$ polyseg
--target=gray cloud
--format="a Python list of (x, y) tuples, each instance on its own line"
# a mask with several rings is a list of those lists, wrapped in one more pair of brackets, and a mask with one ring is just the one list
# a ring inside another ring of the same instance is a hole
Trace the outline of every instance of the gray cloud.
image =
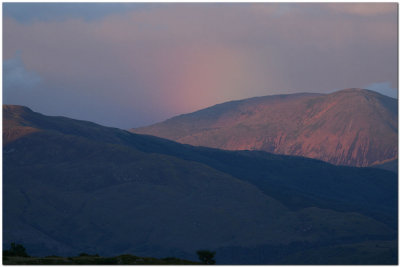
[(11, 17), (20, 22), (25, 23), (30, 23), (34, 21), (43, 21), (47, 22), (52, 21), (64, 21), (73, 18), (81, 18), (86, 21), (96, 21), (108, 15), (117, 14), (123, 14), (135, 10), (140, 10), (152, 7), (152, 4), (146, 3), (3, 3), (3, 15), (7, 17)]
[[(168, 3), (155, 5), (151, 8), (130, 10), (130, 12), (114, 13), (90, 21), (75, 13), (60, 10), (54, 13), (52, 9), (42, 10), (43, 15), (19, 14), (29, 23), (22, 23), (20, 18), (5, 16), (3, 20), (3, 53), (5, 58), (13, 58), (16, 50), (21, 51), (25, 70), (35, 70), (43, 79), (39, 90), (30, 95), (4, 93), (5, 101), (27, 105), (40, 112), (70, 116), (125, 128), (135, 127), (230, 100), (273, 94), (301, 92), (328, 92), (333, 89), (358, 88), (381, 81), (390, 82), (394, 87), (397, 83), (397, 5), (372, 6), (368, 4), (353, 6), (344, 5), (255, 3), (251, 4)], [(86, 9), (87, 17), (96, 16), (97, 3)], [(44, 20), (48, 17), (55, 16), (53, 20)]]
[(366, 85), (366, 89), (372, 90), (385, 95), (389, 96), (393, 98), (397, 98), (398, 97), (398, 93), (396, 88), (392, 87), (392, 84), (389, 82), (380, 82), (376, 83), (373, 83), (367, 86)]
[(7, 60), (3, 60), (3, 90), (17, 90), (30, 89), (36, 86), (41, 80), (40, 76), (34, 72), (28, 71), (25, 67), (23, 62), (21, 58), (21, 53), (16, 53), (15, 57)]

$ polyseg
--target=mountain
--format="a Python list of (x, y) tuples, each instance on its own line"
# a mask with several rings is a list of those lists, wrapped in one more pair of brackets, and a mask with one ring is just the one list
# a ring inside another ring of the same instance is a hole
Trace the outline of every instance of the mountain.
[[(131, 133), (120, 129), (105, 127), (89, 122), (43, 115), (21, 106), (3, 106), (3, 245), (14, 242), (23, 244), (31, 256), (53, 255), (72, 256), (82, 252), (107, 256), (129, 254), (156, 257), (177, 257), (195, 261), (196, 249), (217, 250), (217, 263), (225, 264), (246, 263), (263, 264), (298, 263), (298, 254), (304, 252), (309, 256), (301, 262), (321, 262), (326, 257), (325, 264), (338, 262), (370, 264), (394, 264), (397, 259), (397, 177), (393, 172), (372, 168), (339, 167), (317, 160), (300, 157), (276, 155), (260, 151), (227, 151), (181, 144), (161, 138)], [(324, 254), (316, 255), (311, 252), (317, 249)], [(337, 250), (342, 251), (339, 258)]]
[(338, 165), (344, 165), (364, 167), (378, 164), (397, 159), (398, 116), (397, 111), (397, 100), (368, 90), (358, 89), (348, 89), (329, 94), (315, 94), (305, 93), (259, 97), (223, 103), (195, 112), (174, 117), (163, 122), (149, 126), (130, 130), (136, 133), (153, 135), (186, 144), (232, 150), (261, 150), (278, 154), (295, 155), (318, 159)]
[(396, 158), (395, 160), (387, 161), (380, 164), (378, 164), (371, 166), (371, 167), (383, 169), (391, 171), (398, 173), (398, 161)]

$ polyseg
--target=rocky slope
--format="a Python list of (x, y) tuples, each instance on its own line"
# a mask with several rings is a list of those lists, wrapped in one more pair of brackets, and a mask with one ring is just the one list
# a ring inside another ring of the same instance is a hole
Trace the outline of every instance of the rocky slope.
[(297, 94), (260, 97), (224, 103), (192, 113), (181, 115), (147, 127), (132, 129), (133, 132), (158, 136), (186, 144), (211, 147), (230, 150), (261, 150), (279, 154), (303, 156), (318, 159), (338, 165), (361, 166), (370, 166), (397, 159), (397, 135), (398, 127), (397, 100), (368, 90), (358, 89), (348, 89), (329, 94)]
[[(217, 262), (228, 264), (239, 263), (275, 264), (292, 255), (297, 262), (296, 253), (316, 248), (321, 249), (332, 258), (338, 248), (346, 252), (350, 260), (345, 262), (377, 263), (396, 262), (397, 252), (395, 244), (384, 250), (372, 245), (374, 260), (366, 259), (363, 247), (366, 241), (381, 244), (397, 238), (397, 178), (394, 173), (380, 169), (340, 167), (307, 158), (276, 155), (260, 151), (226, 151), (208, 148), (198, 148), (155, 137), (140, 135), (87, 122), (60, 117), (45, 116), (20, 106), (4, 106), (3, 111), (4, 141), (3, 154), (3, 243), (6, 247), (11, 242), (24, 244), (31, 255), (37, 256), (54, 254), (68, 256), (83, 252), (111, 256), (125, 253), (156, 257), (177, 257), (196, 260), (195, 251), (199, 249), (217, 250)], [(266, 259), (264, 250), (275, 252)], [(361, 252), (354, 255), (354, 246)], [(316, 256), (309, 255), (309, 263)]]

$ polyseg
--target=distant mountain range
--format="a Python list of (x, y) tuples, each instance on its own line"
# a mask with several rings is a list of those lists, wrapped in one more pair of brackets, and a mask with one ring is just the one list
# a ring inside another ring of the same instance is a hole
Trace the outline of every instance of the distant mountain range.
[(397, 100), (369, 90), (357, 89), (347, 89), (329, 94), (317, 94), (305, 93), (259, 97), (223, 103), (195, 112), (174, 117), (163, 122), (149, 126), (130, 130), (136, 133), (153, 135), (186, 144), (232, 150), (261, 150), (278, 154), (295, 155), (318, 159), (338, 165), (358, 166), (362, 167), (383, 164), (390, 161), (397, 161), (398, 145), (398, 127)]
[[(14, 242), (23, 244), (30, 255), (38, 256), (53, 255), (76, 255), (81, 252), (111, 256), (127, 253), (135, 255), (158, 257), (175, 257), (196, 260), (195, 251), (201, 249), (215, 250), (217, 263), (224, 264), (397, 264), (397, 174), (382, 169), (336, 166), (317, 160), (293, 156), (276, 155), (261, 151), (229, 151), (181, 144), (160, 138), (102, 126), (89, 122), (60, 117), (44, 116), (25, 107), (3, 105), (3, 245)], [(298, 95), (293, 98), (310, 97)]]

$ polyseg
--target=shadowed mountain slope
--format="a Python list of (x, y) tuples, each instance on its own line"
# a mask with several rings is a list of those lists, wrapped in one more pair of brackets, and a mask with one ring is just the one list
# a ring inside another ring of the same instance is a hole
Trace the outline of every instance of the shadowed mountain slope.
[(224, 103), (188, 114), (181, 115), (153, 125), (132, 130), (133, 132), (152, 135), (173, 140), (182, 143), (231, 150), (261, 150), (278, 154), (295, 155), (318, 159), (338, 165), (363, 166), (369, 166), (397, 159), (397, 131), (398, 127), (397, 100), (368, 90), (358, 89), (347, 89), (329, 94), (311, 94), (307, 93), (259, 97)]
[[(236, 259), (229, 252), (239, 250), (244, 262), (271, 263), (261, 257), (254, 257), (254, 251), (265, 246), (279, 251), (280, 258), (272, 258), (275, 263), (293, 254), (315, 246), (329, 252), (338, 246), (374, 240), (378, 243), (396, 239), (397, 211), (397, 176), (391, 172), (379, 169), (338, 167), (319, 161), (305, 158), (275, 155), (259, 151), (225, 151), (208, 148), (197, 148), (150, 136), (140, 135), (87, 122), (60, 117), (45, 116), (20, 106), (3, 106), (3, 240), (5, 244), (12, 242), (23, 243), (32, 255), (75, 255), (80, 252), (97, 253), (107, 256), (125, 253), (158, 257), (174, 256), (194, 260), (196, 249), (218, 249), (217, 260), (221, 263), (235, 263)], [(362, 252), (352, 257), (366, 263)], [(383, 257), (387, 261), (394, 262), (397, 254)], [(378, 260), (383, 254), (377, 250)]]
[(389, 161), (379, 164), (374, 165), (371, 167), (383, 169), (391, 171), (398, 173), (398, 159)]

